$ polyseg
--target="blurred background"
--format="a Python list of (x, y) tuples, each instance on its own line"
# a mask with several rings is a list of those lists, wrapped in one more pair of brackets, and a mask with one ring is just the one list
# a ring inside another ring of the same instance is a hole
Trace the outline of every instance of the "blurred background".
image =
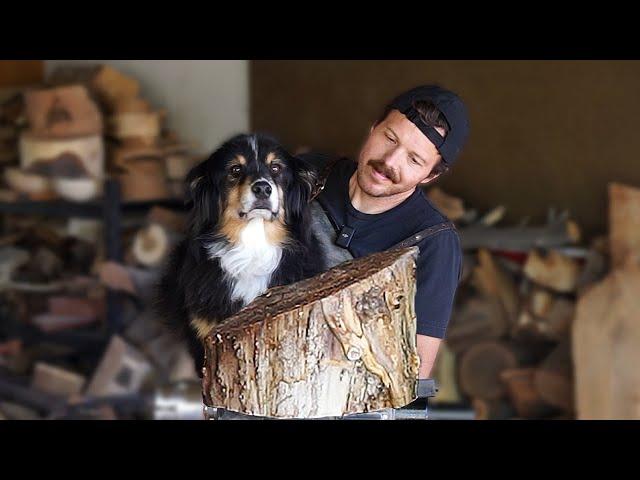
[(464, 271), (449, 329), (432, 374), (440, 389), (431, 404), (431, 418), (522, 419), (640, 418), (640, 373), (632, 366), (640, 362), (640, 275), (637, 256), (640, 251), (640, 171), (633, 157), (639, 149), (640, 61), (159, 61), (159, 60), (0, 61), (0, 419), (202, 418), (200, 387), (189, 354), (156, 321), (150, 309), (152, 287), (171, 247), (181, 238), (185, 216), (183, 180), (188, 170), (232, 134), (254, 130), (273, 134), (293, 151), (314, 150), (353, 157), (386, 103), (399, 92), (420, 84), (438, 83), (458, 93), (469, 106), (471, 137), (453, 171), (425, 191), (435, 205), (458, 226), (465, 256)]

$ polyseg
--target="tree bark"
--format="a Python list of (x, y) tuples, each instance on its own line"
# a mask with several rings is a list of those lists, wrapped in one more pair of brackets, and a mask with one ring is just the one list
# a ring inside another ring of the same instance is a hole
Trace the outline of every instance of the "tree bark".
[(206, 352), (203, 385), (206, 404), (252, 415), (285, 418), (313, 418), (365, 412), (392, 407), (401, 407), (415, 400), (419, 362), (416, 349), (415, 282), (415, 261), (418, 249), (414, 248), (388, 251), (343, 263), (313, 278), (287, 286), (273, 288), (240, 312), (212, 330), (204, 343)]

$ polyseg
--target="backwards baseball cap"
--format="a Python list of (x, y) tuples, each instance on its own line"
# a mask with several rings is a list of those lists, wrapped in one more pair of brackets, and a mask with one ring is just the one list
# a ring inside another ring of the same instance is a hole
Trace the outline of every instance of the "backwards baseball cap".
[[(417, 87), (400, 95), (392, 101), (389, 108), (399, 110), (435, 145), (446, 164), (450, 166), (454, 163), (468, 136), (469, 130), (469, 124), (467, 111), (461, 99), (452, 92), (435, 85)], [(432, 126), (425, 124), (415, 106), (416, 102), (429, 99), (444, 116), (450, 128), (446, 136), (442, 137), (438, 131)]]

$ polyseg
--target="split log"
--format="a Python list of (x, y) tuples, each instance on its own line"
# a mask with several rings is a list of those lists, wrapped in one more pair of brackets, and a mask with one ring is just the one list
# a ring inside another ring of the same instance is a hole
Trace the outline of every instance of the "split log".
[(554, 250), (549, 251), (545, 258), (536, 251), (534, 249), (530, 253), (524, 266), (523, 271), (526, 276), (537, 284), (550, 288), (559, 292), (574, 292), (576, 288), (578, 279), (580, 272), (580, 267), (577, 261)]
[(434, 399), (434, 403), (443, 404), (457, 404), (461, 402), (462, 397), (458, 387), (456, 363), (456, 356), (453, 351), (449, 348), (445, 340), (440, 345), (434, 366), (432, 377), (436, 380), (438, 387), (438, 394)]
[(640, 371), (637, 367), (640, 362), (640, 324), (638, 320), (640, 316), (640, 268), (632, 257), (628, 257), (628, 262), (621, 268), (614, 271), (601, 282), (589, 289), (578, 301), (572, 333), (572, 347), (574, 364), (577, 419), (640, 419)]
[(192, 168), (197, 164), (199, 159), (183, 153), (168, 154), (164, 159), (167, 176), (168, 179), (174, 181), (183, 181), (186, 177), (191, 168)]
[(35, 136), (47, 138), (63, 138), (85, 136), (101, 135), (103, 130), (102, 116), (97, 106), (91, 99), (85, 87), (81, 85), (72, 85), (63, 87), (27, 91), (25, 95), (26, 114), (29, 125), (30, 133)]
[(574, 400), (573, 367), (569, 337), (565, 337), (567, 338), (557, 346), (542, 363), (538, 368), (535, 374), (535, 386), (542, 399), (550, 405), (560, 408), (569, 413), (575, 411)]
[(633, 255), (638, 263), (640, 259), (640, 229), (636, 228), (640, 213), (640, 189), (616, 183), (610, 183), (608, 187), (609, 199), (609, 239), (612, 268), (617, 268), (623, 265), (628, 255)]
[(156, 267), (161, 265), (167, 258), (172, 249), (182, 237), (176, 233), (171, 231), (159, 224), (153, 223), (139, 230), (135, 235), (132, 247), (133, 256), (139, 264), (148, 267)]
[(80, 393), (85, 383), (85, 378), (81, 375), (75, 373), (46, 363), (38, 362), (35, 366), (34, 373), (32, 378), (31, 387), (36, 390), (49, 394), (64, 397), (69, 397)]
[(480, 225), (469, 226), (458, 229), (460, 235), (461, 247), (465, 250), (484, 248), (491, 250), (528, 251), (534, 248), (550, 248), (577, 243), (580, 238), (580, 231), (578, 225), (571, 221), (563, 221), (540, 227), (509, 227), (497, 228)]
[(96, 321), (96, 317), (94, 316), (81, 315), (77, 314), (66, 315), (47, 313), (32, 316), (31, 322), (41, 330), (46, 333), (62, 331), (89, 325)]
[(93, 377), (85, 393), (91, 396), (102, 396), (128, 394), (139, 392), (152, 373), (152, 366), (140, 352), (128, 344), (118, 336), (113, 336)]
[(121, 187), (121, 192), (123, 200), (132, 202), (139, 201), (147, 201), (163, 199), (170, 197), (170, 192), (164, 175), (127, 174), (116, 176)]
[(516, 321), (519, 309), (519, 305), (520, 299), (514, 282), (510, 275), (501, 269), (493, 259), (492, 255), (485, 249), (479, 249), (478, 254), (479, 265), (474, 269), (473, 276), (473, 284), (482, 292), (486, 295), (496, 298), (500, 303), (504, 310), (509, 323), (512, 324)]
[[(66, 163), (82, 164), (88, 175), (98, 178), (102, 178), (104, 173), (104, 152), (103, 137), (98, 135), (64, 139), (48, 139), (38, 138), (28, 133), (23, 133), (20, 137), (20, 160), (22, 169), (26, 169), (39, 162), (54, 162), (59, 161), (61, 157), (67, 157)], [(55, 176), (64, 176), (79, 177), (75, 174), (70, 175), (55, 171)]]
[(260, 416), (295, 418), (337, 416), (406, 405), (415, 399), (419, 362), (416, 346), (415, 285), (415, 261), (418, 250), (414, 248), (388, 251), (345, 262), (313, 278), (287, 286), (273, 288), (237, 314), (211, 331), (205, 342), (206, 352), (203, 383), (205, 403), (210, 406)]
[(123, 99), (138, 97), (140, 90), (139, 82), (135, 78), (125, 75), (112, 67), (107, 65), (101, 65), (94, 74), (91, 80), (91, 86), (109, 111), (114, 111), (119, 103)]
[(151, 111), (151, 107), (149, 103), (145, 100), (140, 98), (134, 97), (125, 97), (121, 98), (116, 98), (114, 106), (114, 114), (135, 113), (147, 113)]
[(139, 143), (150, 146), (155, 145), (160, 136), (162, 116), (162, 112), (149, 112), (147, 113), (120, 113), (115, 115), (109, 119), (111, 133), (119, 140), (136, 139)]
[(508, 369), (501, 372), (500, 377), (507, 387), (508, 396), (517, 413), (518, 417), (531, 419), (544, 417), (554, 412), (553, 407), (546, 403), (534, 385), (534, 380), (536, 372), (536, 368), (521, 368), (519, 369)]
[(513, 406), (507, 401), (503, 399), (493, 400), (489, 400), (478, 398), (472, 399), (472, 406), (474, 410), (476, 420), (506, 420), (515, 417), (516, 412)]
[(154, 223), (161, 225), (165, 228), (178, 233), (184, 232), (186, 224), (186, 216), (173, 210), (157, 206), (153, 206), (147, 215), (146, 220), (149, 224)]
[(464, 216), (465, 211), (462, 199), (449, 195), (444, 192), (439, 188), (434, 186), (428, 190), (427, 196), (431, 202), (433, 202), (437, 209), (441, 211), (446, 217), (453, 221), (457, 221)]
[(488, 227), (492, 226), (498, 223), (504, 216), (506, 212), (506, 207), (502, 205), (496, 207), (484, 215), (478, 222), (482, 225)]
[(531, 363), (533, 356), (529, 350), (522, 345), (518, 345), (512, 342), (500, 341), (487, 341), (478, 343), (462, 354), (460, 361), (459, 381), (462, 391), (471, 397), (492, 400), (498, 399), (505, 396), (507, 392), (506, 387), (499, 377), (502, 371), (519, 367)]
[(497, 339), (505, 335), (509, 329), (509, 323), (504, 311), (497, 299), (489, 297), (473, 297), (461, 306), (455, 308), (447, 334), (447, 343), (450, 349), (457, 354), (469, 349), (473, 345), (481, 341)]
[(11, 167), (4, 170), (4, 177), (7, 184), (14, 191), (28, 196), (32, 199), (46, 199), (53, 198), (55, 195), (52, 188), (51, 183), (49, 178), (39, 175), (30, 173), (18, 168)]

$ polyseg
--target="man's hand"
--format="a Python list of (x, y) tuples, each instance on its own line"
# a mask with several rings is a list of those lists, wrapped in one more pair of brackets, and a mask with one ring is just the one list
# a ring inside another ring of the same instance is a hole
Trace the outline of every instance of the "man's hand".
[(432, 368), (435, 361), (440, 344), (441, 339), (422, 335), (417, 335), (417, 349), (420, 360), (419, 374), (418, 379), (427, 379), (431, 373)]

